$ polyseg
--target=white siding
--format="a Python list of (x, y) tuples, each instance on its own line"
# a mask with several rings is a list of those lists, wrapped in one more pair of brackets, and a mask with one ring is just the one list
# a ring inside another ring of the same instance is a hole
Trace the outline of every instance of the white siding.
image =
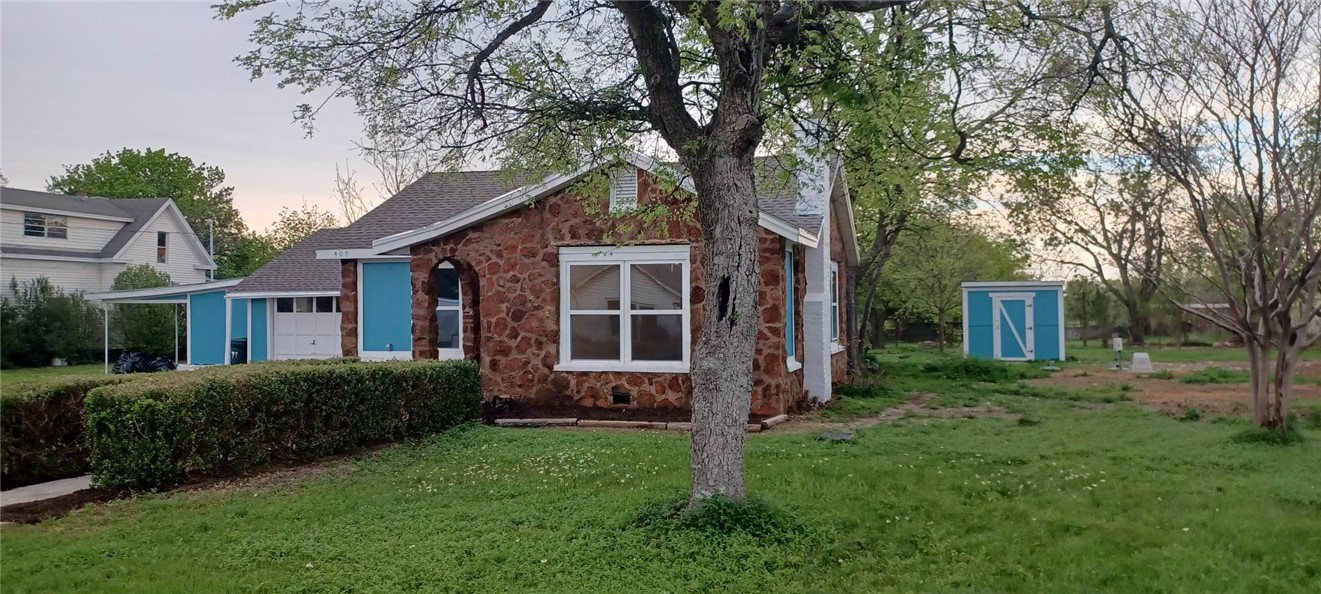
[[(170, 275), (172, 282), (176, 284), (188, 284), (206, 281), (206, 272), (196, 267), (206, 265), (195, 249), (189, 245), (191, 230), (186, 223), (167, 209), (148, 225), (144, 226), (129, 242), (119, 259), (135, 264), (147, 263)], [(157, 263), (157, 234), (160, 230), (168, 233), (168, 243), (167, 262), (163, 264)], [(109, 274), (111, 279), (124, 266), (120, 265), (115, 271)]]
[(67, 216), (67, 239), (62, 239), (39, 237), (28, 237), (23, 235), (23, 211), (6, 209), (0, 210), (0, 243), (7, 245), (54, 249), (96, 251), (100, 250), (126, 223), (71, 216)]
[(103, 283), (99, 264), (93, 263), (40, 260), (29, 260), (9, 257), (0, 259), (0, 276), (3, 280), (1, 291), (5, 297), (11, 296), (10, 281), (15, 278), (21, 283), (43, 276), (67, 292), (97, 292), (109, 289), (109, 282)]

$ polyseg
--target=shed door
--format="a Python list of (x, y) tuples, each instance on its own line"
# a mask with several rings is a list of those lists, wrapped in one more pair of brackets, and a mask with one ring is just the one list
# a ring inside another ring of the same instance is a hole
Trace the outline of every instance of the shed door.
[(316, 297), (278, 298), (272, 327), (273, 341), (271, 353), (271, 360), (333, 358), (341, 355), (340, 336), (340, 314), (338, 310), (338, 297)]
[(1010, 361), (1026, 361), (1035, 359), (1033, 311), (1033, 295), (1007, 295), (993, 296), (993, 306), (994, 320), (993, 325), (995, 358)]

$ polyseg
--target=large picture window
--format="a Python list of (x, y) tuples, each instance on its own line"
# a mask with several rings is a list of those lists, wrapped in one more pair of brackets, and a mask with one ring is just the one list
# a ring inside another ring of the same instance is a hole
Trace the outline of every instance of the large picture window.
[(577, 371), (611, 371), (615, 370), (684, 372), (688, 370), (690, 337), (689, 310), (689, 249), (687, 245), (561, 248), (561, 361), (558, 370)]

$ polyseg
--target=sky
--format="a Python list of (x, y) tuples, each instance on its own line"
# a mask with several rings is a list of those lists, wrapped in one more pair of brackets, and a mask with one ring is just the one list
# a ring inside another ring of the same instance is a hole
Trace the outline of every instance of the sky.
[(237, 206), (250, 227), (259, 231), (274, 221), (282, 206), (297, 208), (305, 202), (335, 211), (332, 191), (336, 164), (348, 163), (368, 188), (376, 173), (353, 156), (353, 141), (362, 137), (360, 121), (349, 102), (333, 102), (319, 115), (317, 130), (311, 138), (291, 119), (294, 106), (310, 100), (291, 89), (280, 90), (271, 79), (252, 80), (232, 59), (251, 48), (247, 40), (252, 16), (225, 22), (214, 19), (210, 1), (143, 3), (109, 2), (12, 2), (0, 1), (0, 168), (12, 187), (43, 190), (49, 177), (63, 173), (65, 165), (89, 162), (98, 155), (123, 148), (163, 148), (224, 169)]

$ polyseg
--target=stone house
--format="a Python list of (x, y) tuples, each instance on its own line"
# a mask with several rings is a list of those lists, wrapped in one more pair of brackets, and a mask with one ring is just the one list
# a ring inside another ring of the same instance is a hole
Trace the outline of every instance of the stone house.
[[(650, 408), (687, 408), (691, 388), (688, 372), (705, 302), (701, 234), (690, 207), (694, 189), (668, 166), (637, 155), (625, 161), (540, 178), (516, 177), (495, 170), (427, 174), (346, 228), (320, 231), (227, 291), (229, 339), (248, 336), (247, 361), (341, 355), (373, 359), (466, 358), (481, 364), (487, 398), (505, 397), (536, 404)], [(808, 173), (776, 171), (775, 160), (767, 159), (759, 182), (762, 325), (754, 365), (753, 414), (777, 414), (808, 400), (829, 401), (833, 384), (845, 380), (844, 320), (845, 273), (859, 255), (843, 168), (820, 163)], [(664, 205), (669, 216), (646, 216)]]

